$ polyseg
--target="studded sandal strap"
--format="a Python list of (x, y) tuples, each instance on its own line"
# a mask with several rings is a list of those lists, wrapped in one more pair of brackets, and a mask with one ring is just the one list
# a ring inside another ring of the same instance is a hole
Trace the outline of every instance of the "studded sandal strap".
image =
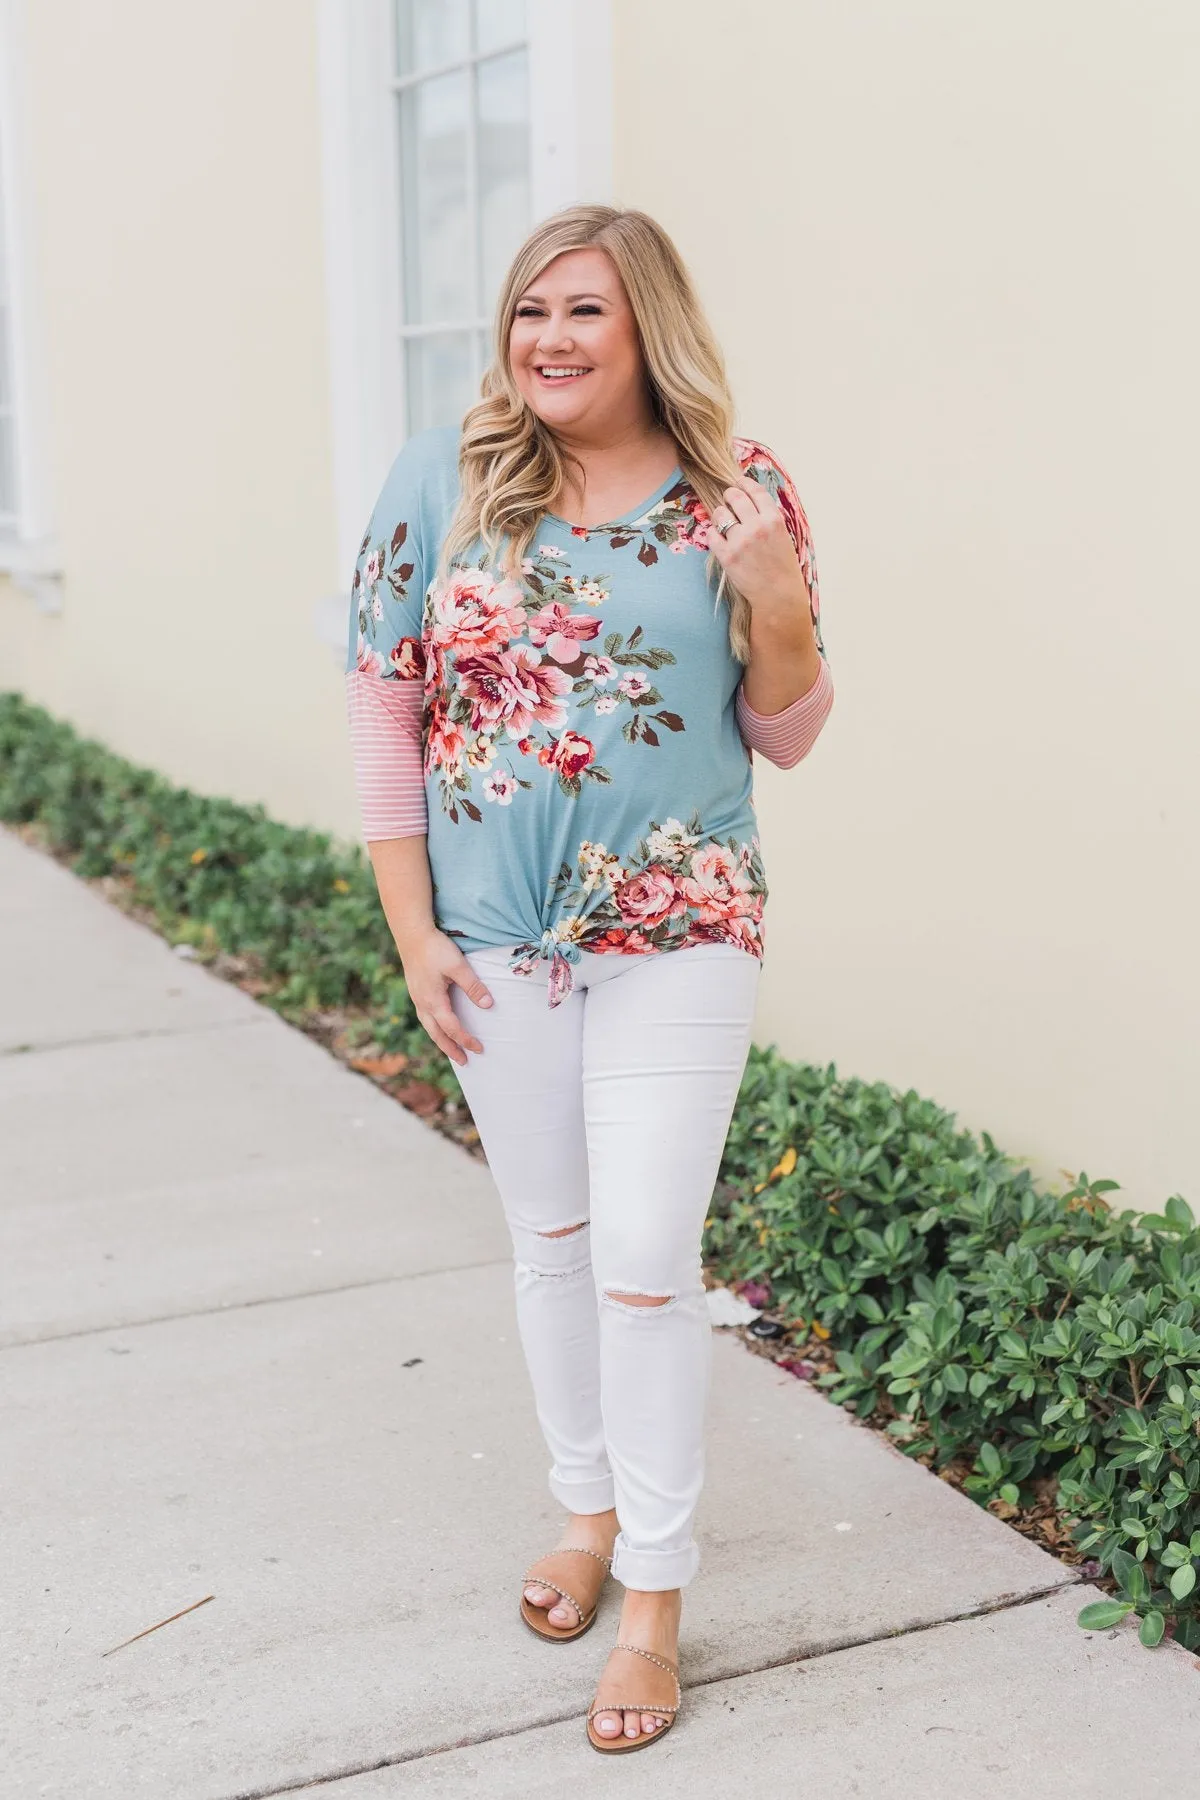
[[(569, 1554), (585, 1554), (593, 1557), (604, 1565), (606, 1569), (611, 1569), (612, 1557), (606, 1557), (595, 1551), (582, 1547), (565, 1547), (547, 1553), (537, 1561), (547, 1561), (557, 1556)], [(535, 1580), (540, 1579), (532, 1573), (525, 1578)], [(547, 1582), (543, 1585), (554, 1586)]]
[[(550, 1589), (571, 1605), (579, 1615), (580, 1620), (584, 1619), (589, 1609), (585, 1607), (568, 1591), (552, 1580), (537, 1572), (536, 1562), (523, 1579), (523, 1584), (535, 1583)], [(584, 1547), (566, 1547), (550, 1552), (538, 1561), (544, 1562), (565, 1554), (585, 1554), (593, 1557), (604, 1565), (607, 1571), (610, 1567), (612, 1559)]]
[(658, 1703), (639, 1705), (627, 1702), (609, 1702), (605, 1704), (594, 1704), (587, 1716), (589, 1722), (600, 1712), (635, 1711), (651, 1714), (676, 1714), (682, 1705), (682, 1690), (676, 1665), (636, 1645), (619, 1642), (613, 1648), (632, 1652), (649, 1660), (673, 1675), (678, 1701), (673, 1705)]
[(582, 1621), (587, 1610), (567, 1591), (557, 1584), (540, 1575), (530, 1575), (525, 1578), (526, 1583), (531, 1582), (550, 1589), (572, 1605)]

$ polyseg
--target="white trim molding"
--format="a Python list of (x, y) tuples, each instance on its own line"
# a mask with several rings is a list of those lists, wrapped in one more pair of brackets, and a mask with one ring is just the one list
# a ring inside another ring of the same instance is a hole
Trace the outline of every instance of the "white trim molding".
[(338, 564), (348, 583), (365, 522), (398, 443), (404, 414), (402, 354), (397, 325), (400, 315), (398, 135), (391, 101), (392, 33), (388, 0), (318, 0), (318, 38), (327, 303), (329, 317), (334, 481)]
[(613, 181), (612, 0), (527, 0), (529, 23), (533, 206), (535, 221), (574, 203), (610, 203)]
[[(401, 274), (399, 148), (393, 30), (394, 0), (318, 0), (318, 42), (322, 123), (324, 212), (332, 394), (334, 485), (339, 566), (348, 583), (366, 519), (405, 432)], [(609, 200), (612, 184), (611, 0), (527, 0), (530, 83), (532, 208), (535, 221), (573, 202)], [(333, 597), (316, 605), (318, 635), (333, 643)], [(344, 649), (344, 621), (339, 621), (337, 643)]]

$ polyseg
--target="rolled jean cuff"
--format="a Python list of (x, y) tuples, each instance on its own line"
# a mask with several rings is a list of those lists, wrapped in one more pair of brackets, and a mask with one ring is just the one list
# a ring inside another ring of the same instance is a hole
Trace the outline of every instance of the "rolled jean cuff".
[(666, 1591), (684, 1587), (692, 1580), (699, 1567), (699, 1550), (694, 1540), (679, 1550), (639, 1550), (629, 1547), (623, 1532), (619, 1532), (615, 1541), (611, 1574), (626, 1587), (646, 1591)]
[(613, 1476), (610, 1472), (590, 1478), (565, 1479), (552, 1467), (549, 1476), (549, 1486), (553, 1497), (571, 1513), (580, 1514), (598, 1513), (613, 1510), (615, 1506), (615, 1493)]

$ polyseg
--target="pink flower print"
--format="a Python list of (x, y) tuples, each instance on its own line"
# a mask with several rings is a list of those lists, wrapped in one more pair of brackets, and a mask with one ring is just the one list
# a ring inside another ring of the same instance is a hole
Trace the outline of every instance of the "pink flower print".
[(563, 602), (550, 602), (529, 618), (527, 628), (530, 641), (538, 647), (544, 647), (555, 661), (564, 664), (574, 663), (580, 654), (579, 644), (596, 638), (601, 628), (601, 620), (584, 614), (572, 613)]
[(426, 743), (426, 769), (441, 768), (453, 774), (460, 768), (467, 744), (466, 736), (460, 724), (450, 721), (441, 708), (435, 708), (431, 716)]
[(669, 545), (669, 549), (672, 553), (685, 554), (689, 546), (685, 540), (677, 539)]
[(556, 953), (552, 958), (548, 984), (548, 1005), (555, 1008), (572, 991), (574, 984), (570, 963), (566, 957)]
[(383, 617), (383, 604), (379, 595), (375, 594), (372, 599), (371, 607), (373, 619), (377, 622), (381, 621)]
[(671, 913), (684, 910), (676, 890), (675, 881), (670, 871), (653, 863), (620, 883), (613, 896), (622, 918), (634, 925), (652, 926), (667, 918)]
[(519, 589), (511, 581), (499, 581), (487, 570), (453, 570), (450, 578), (436, 587), (432, 596), (432, 634), (434, 641), (459, 655), (502, 649), (524, 632), (525, 616)]
[(516, 791), (516, 784), (513, 778), (503, 771), (497, 771), (485, 779), (482, 785), (485, 796), (488, 800), (506, 806), (510, 804)]
[(691, 495), (685, 501), (685, 520), (679, 526), (679, 542), (707, 551), (710, 546), (711, 518), (707, 510), (698, 497)]
[(562, 724), (566, 715), (560, 696), (570, 691), (571, 679), (559, 668), (543, 660), (536, 651), (522, 646), (514, 650), (457, 658), (456, 667), (461, 692), (472, 703), (471, 728), (475, 731), (505, 727), (512, 738), (525, 738), (535, 721), (552, 728)]
[(604, 686), (617, 675), (617, 667), (608, 656), (588, 655), (584, 662), (584, 673), (596, 686)]
[(391, 650), (389, 659), (394, 671), (401, 680), (421, 679), (424, 674), (424, 658), (421, 644), (418, 638), (410, 636), (401, 639)]
[(631, 699), (635, 699), (646, 693), (650, 687), (649, 681), (643, 675), (632, 673), (623, 678), (618, 684), (618, 691)]
[(369, 587), (374, 585), (379, 581), (382, 570), (382, 549), (375, 549), (368, 558), (363, 573), (364, 583)]
[(537, 553), (540, 557), (554, 561), (566, 559), (564, 551), (553, 545), (539, 545)]
[(755, 896), (750, 893), (750, 879), (746, 870), (720, 844), (709, 844), (694, 853), (689, 873), (679, 879), (679, 887), (689, 904), (697, 909), (700, 922), (704, 924), (726, 923), (753, 915)]
[(736, 865), (730, 852), (719, 843), (712, 843), (694, 851), (691, 867), (691, 876), (697, 882), (715, 887), (722, 883), (726, 884), (733, 879)]
[(360, 632), (357, 641), (357, 668), (359, 672), (379, 677), (384, 675), (384, 663), (379, 653), (367, 645)]
[(556, 768), (563, 776), (574, 777), (594, 761), (594, 747), (591, 741), (571, 731), (564, 731), (560, 737), (538, 752), (539, 763)]
[(595, 712), (599, 715), (609, 714), (617, 710), (619, 705), (618, 697), (614, 694), (601, 693), (597, 698), (595, 705)]
[(576, 526), (571, 526), (571, 536), (586, 538), (588, 535), (588, 528)]

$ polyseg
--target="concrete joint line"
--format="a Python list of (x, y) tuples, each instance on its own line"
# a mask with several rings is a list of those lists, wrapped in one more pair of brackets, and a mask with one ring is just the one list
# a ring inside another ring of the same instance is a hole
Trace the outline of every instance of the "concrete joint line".
[(100, 1033), (69, 1039), (0, 1046), (0, 1058), (47, 1054), (76, 1048), (115, 1044), (154, 1038), (190, 1036), (261, 1024), (261, 1018), (252, 1016), (202, 1024), (143, 1028), (126, 1032)]
[[(712, 1677), (683, 1683), (685, 1693), (794, 1665), (799, 1668), (830, 1655), (876, 1643), (885, 1643), (981, 1617), (1018, 1609), (1084, 1583), (1086, 1577), (1070, 1572), (1065, 1579), (1031, 1592), (1005, 1597), (922, 1623), (885, 1632), (847, 1637), (809, 1655), (785, 1656)], [(316, 1791), (335, 1782), (493, 1742), (518, 1737), (578, 1718), (578, 1707), (566, 1711), (440, 1745), (356, 1765), (346, 1765), (334, 1771), (276, 1787), (261, 1786), (224, 1796), (221, 1800), (274, 1800), (275, 1796)]]
[(422, 1270), (411, 1274), (387, 1276), (288, 1294), (266, 1295), (222, 1306), (204, 1307), (125, 1322), (120, 1321), (22, 1340), (0, 1346), (0, 1355), (44, 1345), (118, 1332), (130, 1332), (183, 1320), (228, 1315), (258, 1307), (285, 1304), (444, 1275), (496, 1267), (511, 1268), (511, 1257), (488, 1259), (475, 1263)]

